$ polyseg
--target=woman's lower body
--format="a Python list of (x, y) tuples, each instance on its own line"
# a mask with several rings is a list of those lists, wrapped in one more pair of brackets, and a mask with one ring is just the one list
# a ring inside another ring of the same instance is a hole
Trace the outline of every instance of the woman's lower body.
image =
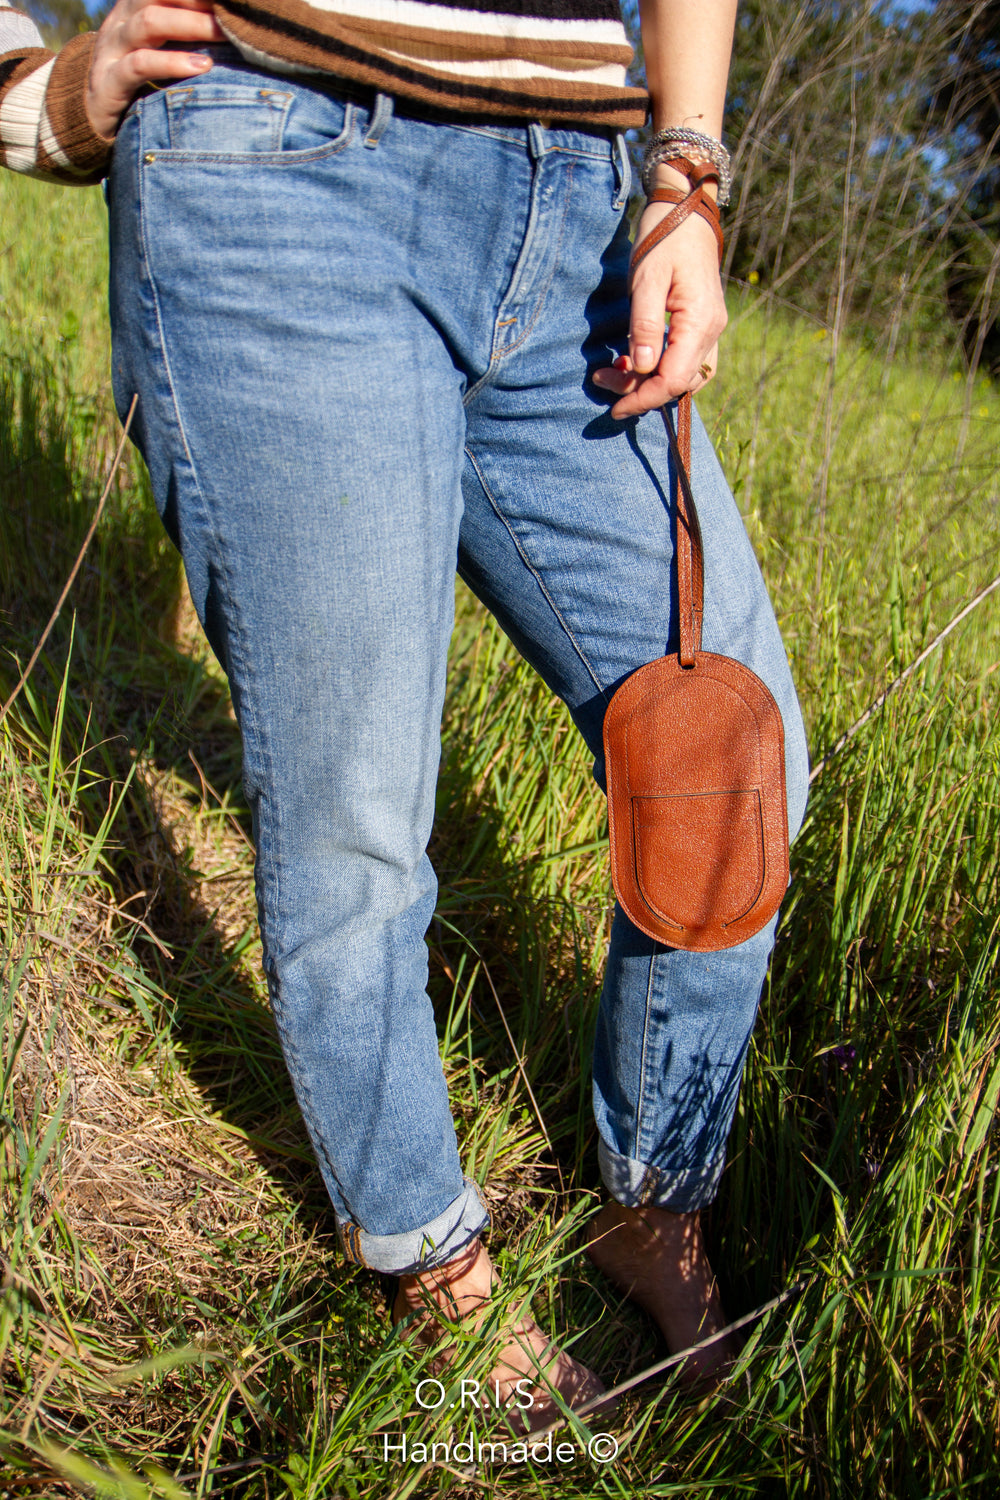
[[(267, 977), (283, 1049), (349, 1258), (387, 1272), (412, 1272), (451, 1261), (485, 1226), (486, 1214), (459, 1161), (426, 986), (426, 939), (437, 890), (426, 850), (432, 824), (455, 566), (569, 710), (601, 769), (602, 715), (617, 684), (673, 641), (668, 452), (659, 414), (618, 425), (588, 375), (625, 347), (628, 171), (621, 143), (588, 131), (433, 121), (403, 113), (382, 95), (366, 103), (251, 70), (222, 49), (212, 73), (133, 105), (116, 144), (110, 188), (115, 394), (122, 414), (138, 392), (137, 436), (166, 527), (181, 550), (197, 611), (231, 682), (257, 849), (257, 889)], [(690, 954), (657, 946), (615, 914), (595, 1042), (594, 1095), (603, 1177), (617, 1202), (691, 1213), (714, 1196), (774, 928), (725, 953)], [(704, 647), (742, 660), (768, 684), (784, 715), (791, 833), (804, 811), (808, 767), (801, 721), (782, 642), (735, 504), (700, 423), (695, 424), (692, 471), (707, 555)]]

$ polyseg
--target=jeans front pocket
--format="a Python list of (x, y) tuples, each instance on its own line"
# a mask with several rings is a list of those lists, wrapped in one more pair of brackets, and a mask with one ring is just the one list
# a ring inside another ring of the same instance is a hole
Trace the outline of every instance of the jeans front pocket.
[(268, 87), (220, 86), (207, 83), (165, 90), (169, 150), (202, 152), (207, 150), (229, 155), (279, 151), (282, 145), (285, 124), (292, 99), (292, 92)]
[(337, 94), (227, 63), (217, 64), (210, 72), (140, 100), (129, 112), (141, 118), (143, 151), (147, 162), (223, 165), (236, 163), (289, 165), (338, 153), (351, 143), (357, 107)]

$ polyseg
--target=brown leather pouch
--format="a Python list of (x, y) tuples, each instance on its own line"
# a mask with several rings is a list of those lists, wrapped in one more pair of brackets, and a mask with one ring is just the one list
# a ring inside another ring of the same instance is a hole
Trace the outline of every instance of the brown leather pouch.
[(663, 409), (676, 475), (677, 538), (676, 555), (681, 642), (676, 656), (665, 656), (637, 670), (614, 693), (604, 721), (612, 881), (620, 904), (633, 923), (647, 935), (671, 947), (712, 952), (739, 944), (761, 929), (776, 912), (788, 883), (788, 848), (783, 727), (779, 708), (763, 682), (747, 667), (727, 657), (702, 651), (703, 554), (690, 478), (690, 395), (678, 402), (678, 434)]

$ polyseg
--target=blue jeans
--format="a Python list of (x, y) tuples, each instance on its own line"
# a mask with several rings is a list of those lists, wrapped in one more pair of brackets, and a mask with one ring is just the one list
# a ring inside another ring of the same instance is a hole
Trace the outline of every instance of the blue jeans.
[[(625, 347), (628, 166), (621, 142), (587, 131), (435, 120), (250, 69), (223, 48), (212, 73), (134, 104), (117, 139), (110, 185), (114, 388), (121, 413), (139, 392), (137, 434), (167, 531), (181, 550), (197, 612), (231, 683), (257, 848), (256, 880), (267, 977), (284, 1054), (350, 1258), (388, 1272), (429, 1266), (452, 1257), (487, 1221), (474, 1186), (462, 1176), (428, 996), (426, 933), (437, 891), (426, 850), (433, 817), (455, 566), (572, 714), (602, 774), (601, 720), (611, 693), (629, 672), (661, 654), (672, 639), (668, 457), (660, 416), (616, 424), (587, 375)], [(604, 1178), (618, 1200), (692, 1210), (714, 1195), (773, 930), (723, 954), (686, 954), (650, 942), (619, 913), (614, 922), (597, 1032), (593, 1090)], [(784, 714), (792, 832), (804, 811), (807, 760), (799, 712), (781, 639), (741, 520), (701, 424), (695, 423), (693, 466), (706, 549), (705, 648), (737, 656), (768, 683)]]

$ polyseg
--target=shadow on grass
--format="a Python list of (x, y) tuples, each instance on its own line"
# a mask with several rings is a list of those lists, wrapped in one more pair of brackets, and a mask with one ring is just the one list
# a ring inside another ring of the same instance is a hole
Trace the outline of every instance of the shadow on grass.
[[(191, 756), (223, 798), (239, 807), (240, 749), (226, 688), (205, 661), (174, 643), (185, 596), (179, 560), (161, 533), (139, 462), (123, 465), (88, 557), (23, 696), (46, 734), (54, 721), (63, 672), (68, 682), (64, 740), (67, 761), (84, 749), (92, 780), (80, 793), (81, 810), (96, 825), (105, 814), (110, 787), (135, 772), (112, 835), (111, 858), (119, 906), (146, 925), (135, 933), (135, 949), (153, 984), (172, 998), (166, 1028), (210, 1107), (254, 1136), (254, 1122), (276, 1135), (265, 1164), (302, 1203), (315, 1228), (328, 1232), (322, 1198), (269, 1013), (239, 959), (245, 942), (221, 928), (184, 838), (173, 838), (164, 810), (161, 788), (196, 781)], [(0, 373), (0, 593), (7, 659), (0, 667), (5, 698), (40, 634), (63, 581), (68, 575), (91, 518), (112, 435), (71, 432), (50, 373), (11, 365)], [(175, 833), (184, 799), (174, 793)]]

